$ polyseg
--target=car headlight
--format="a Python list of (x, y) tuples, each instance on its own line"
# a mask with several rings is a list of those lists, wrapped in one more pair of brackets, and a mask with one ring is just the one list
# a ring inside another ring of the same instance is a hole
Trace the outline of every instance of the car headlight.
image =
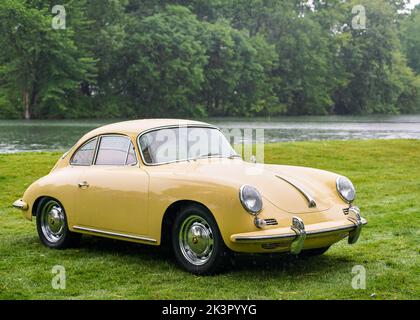
[(342, 199), (349, 203), (353, 202), (356, 196), (356, 192), (354, 187), (352, 183), (348, 178), (341, 176), (337, 178), (336, 183), (337, 190)]
[(240, 189), (239, 195), (241, 203), (246, 210), (250, 213), (254, 215), (257, 215), (262, 209), (262, 199), (261, 195), (257, 189), (256, 188), (249, 185), (243, 185)]

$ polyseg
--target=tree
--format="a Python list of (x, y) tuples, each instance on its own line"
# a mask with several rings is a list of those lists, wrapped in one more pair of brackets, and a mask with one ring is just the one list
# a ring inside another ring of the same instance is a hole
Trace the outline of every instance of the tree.
[(2, 91), (7, 91), (11, 97), (15, 97), (14, 101), (23, 104), (25, 119), (30, 119), (34, 114), (39, 115), (42, 110), (38, 110), (38, 105), (42, 104), (47, 109), (52, 107), (62, 109), (66, 107), (66, 96), (79, 88), (79, 84), (84, 80), (94, 77), (94, 62), (91, 58), (80, 55), (74, 42), (74, 33), (71, 27), (64, 30), (53, 30), (51, 24), (52, 18), (51, 7), (43, 5), (38, 1), (6, 0), (0, 3), (0, 45), (8, 50), (3, 50), (2, 59), (3, 64), (0, 70), (0, 82), (2, 86)]
[[(81, 92), (73, 98), (73, 103), (74, 107), (69, 114), (70, 117), (127, 117), (133, 115), (133, 109), (125, 103), (121, 97), (121, 90), (122, 74), (120, 57), (123, 56), (124, 44), (128, 35), (125, 30), (130, 17), (126, 12), (129, 0), (89, 0), (84, 5), (83, 10), (76, 10), (69, 15), (82, 23), (75, 23), (75, 42), (78, 49), (85, 55), (92, 56), (95, 60), (97, 69), (96, 78), (81, 83)], [(70, 19), (70, 24), (74, 21)], [(86, 110), (90, 111), (88, 114)]]
[(267, 112), (277, 105), (277, 100), (273, 91), (274, 83), (269, 75), (276, 66), (276, 54), (273, 46), (269, 45), (263, 37), (250, 37), (244, 32), (233, 29), (225, 20), (218, 22), (205, 24), (204, 33), (202, 40), (206, 48), (206, 53), (208, 60), (204, 70), (205, 81), (203, 85), (202, 96), (207, 113), (214, 116), (227, 115), (253, 115)]
[(401, 28), (401, 34), (402, 44), (403, 50), (407, 58), (407, 62), (410, 67), (418, 74), (420, 74), (420, 6), (417, 6), (411, 13), (403, 22)]
[(420, 110), (420, 76), (418, 75), (416, 76), (412, 69), (407, 66), (406, 60), (404, 56), (401, 52), (396, 52), (393, 58), (393, 69), (390, 75), (391, 79), (391, 82), (393, 86), (392, 91), (395, 92), (395, 104), (399, 112), (404, 113), (418, 113)]
[[(397, 35), (396, 14), (396, 9), (385, 1), (377, 0), (371, 1), (354, 1), (346, 3), (348, 24), (343, 24), (342, 32), (347, 33), (350, 37), (341, 49), (345, 72), (350, 75), (350, 80), (347, 86), (338, 90), (335, 94), (335, 112), (341, 114), (398, 113), (397, 103), (398, 93), (395, 89), (393, 74), (395, 70), (394, 57), (400, 49)], [(360, 3), (366, 8), (367, 20), (366, 28), (358, 29), (352, 27), (351, 22), (354, 17), (350, 10), (353, 6)]]
[(199, 93), (204, 79), (203, 68), (207, 60), (204, 48), (199, 40), (199, 35), (201, 31), (201, 25), (194, 15), (186, 8), (179, 6), (168, 6), (164, 11), (140, 20), (132, 20), (127, 32), (133, 36), (126, 38), (124, 54), (120, 59), (125, 71), (125, 80), (121, 87), (123, 91), (137, 108), (137, 114), (151, 115), (172, 114), (193, 114), (200, 115), (202, 108), (196, 103), (200, 101)]
[(278, 90), (279, 99), (285, 104), (287, 104), (289, 114), (326, 114), (330, 113), (333, 105), (331, 95), (335, 85), (332, 60), (332, 52), (329, 51), (327, 35), (322, 30), (319, 24), (314, 20), (310, 18), (298, 18), (296, 14), (295, 17), (290, 19), (287, 31), (275, 41), (278, 52), (280, 65), (277, 73), (282, 79), (281, 85)]
[[(51, 27), (53, 0), (5, 0), (0, 2), (0, 47), (6, 49), (0, 50), (0, 117), (55, 118), (161, 116), (244, 116), (291, 114), (353, 114), (418, 112), (420, 108), (420, 6), (411, 12), (403, 10), (408, 0), (316, 0), (310, 1), (244, 0), (65, 0), (61, 2), (67, 11), (66, 29), (55, 30)], [(364, 9), (367, 19), (366, 28), (354, 27), (355, 8)]]

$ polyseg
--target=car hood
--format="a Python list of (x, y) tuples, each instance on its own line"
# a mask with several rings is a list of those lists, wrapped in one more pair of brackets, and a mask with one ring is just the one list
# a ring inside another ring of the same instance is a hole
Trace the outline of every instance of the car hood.
[[(203, 160), (192, 161), (185, 172), (186, 175), (198, 175), (203, 179), (223, 180), (221, 181), (239, 187), (244, 184), (248, 184), (257, 188), (263, 196), (264, 201), (269, 201), (274, 205), (282, 210), (292, 213), (310, 213), (324, 211), (330, 208), (335, 197), (335, 180), (337, 175), (332, 173), (316, 169), (292, 166), (252, 164), (240, 160), (220, 159), (207, 159)], [(316, 206), (310, 206), (309, 199), (314, 199)]]

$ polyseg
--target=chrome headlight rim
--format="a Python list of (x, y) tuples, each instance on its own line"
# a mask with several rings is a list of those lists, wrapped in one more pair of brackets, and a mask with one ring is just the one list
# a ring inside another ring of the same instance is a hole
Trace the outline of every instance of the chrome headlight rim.
[[(342, 200), (349, 204), (352, 204), (356, 198), (356, 191), (354, 186), (350, 179), (344, 176), (338, 176), (336, 180), (336, 189), (338, 193)], [(348, 199), (344, 196), (342, 191), (340, 187), (340, 180), (342, 180), (342, 179), (346, 180), (350, 185), (352, 189), (354, 195), (352, 199)]]
[[(260, 193), (257, 188), (253, 187), (254, 186), (247, 184), (245, 184), (241, 186), (239, 190), (239, 197), (241, 204), (246, 211), (251, 214), (251, 215), (256, 216), (261, 212), (263, 206), (262, 197)], [(253, 210), (246, 205), (246, 199), (244, 199), (244, 189), (246, 188), (252, 188), (254, 192), (255, 191), (258, 196), (258, 199), (260, 203), (260, 207), (255, 210)]]

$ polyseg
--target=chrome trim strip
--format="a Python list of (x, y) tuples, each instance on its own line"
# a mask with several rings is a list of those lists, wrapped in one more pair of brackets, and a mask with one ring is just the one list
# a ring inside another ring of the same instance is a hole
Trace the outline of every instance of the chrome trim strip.
[[(127, 153), (125, 159), (125, 165), (127, 165), (127, 163), (130, 151), (130, 147), (132, 146), (132, 142), (130, 138), (130, 142), (127, 149)], [(133, 148), (134, 150), (134, 145)], [(135, 152), (134, 153), (135, 155)]]
[(100, 146), (102, 138), (101, 134), (100, 136), (99, 134), (97, 141), (94, 154), (92, 161), (92, 162), (91, 166), (96, 165), (96, 162)]
[(246, 236), (242, 237), (242, 236), (234, 238), (234, 241), (237, 242), (256, 242), (268, 240), (288, 239), (293, 239), (296, 237), (296, 233), (291, 233), (289, 234), (274, 235), (258, 236)]
[(330, 228), (324, 229), (320, 231), (311, 231), (306, 233), (311, 236), (315, 236), (319, 234), (323, 234), (332, 232), (343, 231), (351, 230), (355, 228), (355, 226), (353, 225), (346, 225), (348, 226), (344, 226), (336, 228)]
[(276, 219), (272, 218), (266, 218), (268, 219), (263, 219), (266, 223), (267, 226), (271, 226), (278, 225), (278, 223)]
[(74, 229), (84, 231), (101, 234), (106, 235), (121, 237), (131, 239), (139, 240), (147, 242), (155, 243), (158, 242), (154, 239), (149, 238), (141, 236), (137, 236), (120, 233), (113, 232), (101, 230), (90, 228), (83, 227), (77, 226), (73, 226)]
[(278, 175), (275, 176), (293, 186), (296, 189), (305, 197), (308, 202), (308, 207), (311, 208), (315, 208), (317, 205), (313, 197), (306, 191), (300, 186), (290, 181), (285, 178)]
[[(288, 234), (274, 235), (258, 236), (236, 237), (233, 241), (240, 242), (257, 242), (271, 240), (289, 239), (292, 240), (296, 238), (296, 233), (292, 233)], [(325, 234), (343, 231), (351, 231), (357, 227), (354, 225), (349, 225), (336, 228), (330, 228), (319, 230), (310, 231), (306, 231), (306, 238), (315, 237), (319, 235), (323, 235)]]

